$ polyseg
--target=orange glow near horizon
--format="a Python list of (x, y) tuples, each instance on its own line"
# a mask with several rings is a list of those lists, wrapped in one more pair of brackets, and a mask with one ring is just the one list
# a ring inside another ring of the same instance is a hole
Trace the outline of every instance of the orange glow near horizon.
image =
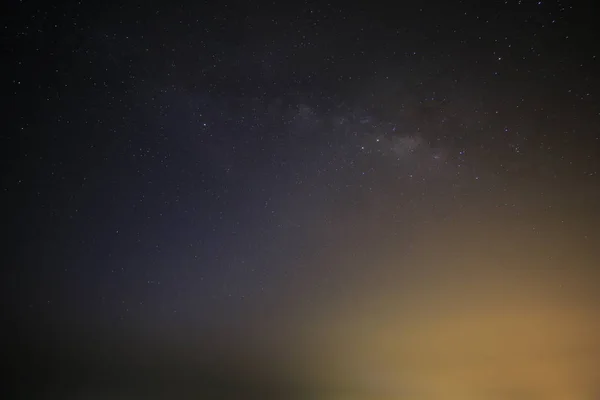
[(506, 301), (501, 307), (495, 301), (440, 307), (425, 306), (418, 309), (394, 312), (390, 303), (385, 313), (348, 314), (347, 319), (330, 316), (328, 322), (324, 323), (319, 350), (312, 355), (320, 379), (325, 379), (324, 384), (339, 387), (356, 387), (355, 393), (365, 393), (365, 398), (400, 399), (405, 395), (418, 399), (483, 399), (498, 398), (591, 399), (597, 392), (596, 383), (600, 383), (600, 372), (597, 367), (600, 359), (600, 319), (594, 310), (559, 308), (552, 301), (542, 302), (518, 300)]
[[(552, 265), (526, 268), (520, 265), (510, 268), (491, 265), (492, 259), (486, 259), (485, 254), (469, 254), (458, 258), (455, 265), (444, 266), (455, 274), (443, 273), (434, 267), (419, 277), (390, 273), (374, 282), (370, 290), (364, 290), (365, 282), (361, 283), (352, 300), (346, 299), (330, 309), (308, 312), (304, 325), (303, 337), (309, 337), (311, 351), (305, 353), (304, 364), (313, 379), (320, 380), (325, 387), (348, 388), (349, 399), (440, 399), (457, 400), (506, 399), (593, 399), (600, 394), (600, 309), (594, 301), (595, 295), (585, 289), (585, 280), (595, 279), (595, 274), (583, 267), (559, 269)], [(427, 262), (442, 262), (442, 256), (432, 252), (426, 257)], [(533, 251), (525, 257), (528, 263), (543, 258)], [(512, 257), (516, 260), (525, 253), (517, 249)], [(534, 248), (535, 244), (530, 240), (522, 246)], [(560, 246), (547, 250), (551, 256)]]

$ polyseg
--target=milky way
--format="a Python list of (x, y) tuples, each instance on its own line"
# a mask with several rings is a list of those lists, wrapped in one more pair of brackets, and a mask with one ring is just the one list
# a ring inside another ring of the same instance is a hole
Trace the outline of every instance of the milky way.
[(404, 394), (417, 399), (546, 398), (591, 398), (598, 393), (598, 313), (600, 118), (597, 42), (593, 8), (569, 1), (522, 1), (496, 3), (424, 1), (408, 5), (301, 2), (297, 4), (209, 2), (186, 5), (157, 1), (146, 4), (69, 1), (59, 5), (25, 0), (10, 5), (3, 25), (6, 126), (0, 136), (3, 167), (2, 192), (6, 213), (2, 291), (9, 329), (7, 343), (21, 393), (14, 398), (100, 396), (187, 398), (398, 398)]

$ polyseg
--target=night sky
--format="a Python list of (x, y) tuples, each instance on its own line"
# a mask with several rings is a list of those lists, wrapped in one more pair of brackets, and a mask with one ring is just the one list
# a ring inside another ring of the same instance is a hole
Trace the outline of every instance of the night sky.
[(325, 2), (119, 2), (10, 0), (2, 11), (3, 127), (1, 134), (3, 229), (2, 291), (5, 356), (13, 398), (228, 399), (596, 399), (600, 392), (600, 126), (600, 30), (594, 29), (600, 9), (594, 2), (510, 0), (505, 1)]

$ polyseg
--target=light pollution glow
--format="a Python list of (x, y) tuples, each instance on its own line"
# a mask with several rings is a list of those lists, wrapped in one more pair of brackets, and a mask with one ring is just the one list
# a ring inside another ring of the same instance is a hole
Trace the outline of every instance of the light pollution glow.
[[(558, 265), (570, 257), (566, 252), (578, 252), (576, 241), (568, 240), (563, 229), (540, 239), (536, 232), (511, 235), (512, 224), (477, 223), (461, 225), (461, 235), (447, 236), (443, 226), (435, 230), (447, 239), (443, 245), (436, 244), (435, 232), (429, 231), (424, 235), (422, 251), (413, 261), (423, 266), (420, 274), (401, 272), (395, 274), (390, 267), (373, 282), (370, 290), (364, 290), (365, 282), (358, 284), (354, 295), (329, 308), (307, 312), (301, 330), (306, 342), (302, 348), (303, 372), (323, 387), (342, 388), (342, 398), (369, 399), (537, 399), (592, 399), (600, 395), (600, 315), (596, 294), (591, 290), (598, 275), (581, 260), (565, 266)], [(487, 241), (493, 244), (467, 251), (466, 243)], [(486, 228), (497, 229), (496, 233), (482, 233)], [(508, 245), (506, 253), (493, 251)], [(454, 248), (454, 257), (448, 254)]]

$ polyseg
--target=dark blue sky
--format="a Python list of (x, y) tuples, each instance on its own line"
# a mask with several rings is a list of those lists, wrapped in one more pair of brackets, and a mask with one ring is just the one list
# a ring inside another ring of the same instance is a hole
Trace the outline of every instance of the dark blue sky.
[[(361, 304), (380, 284), (385, 293), (396, 279), (399, 292), (430, 278), (432, 287), (445, 275), (469, 274), (446, 259), (451, 249), (466, 245), (496, 228), (497, 258), (512, 252), (514, 237), (526, 247), (558, 249), (554, 236), (564, 237), (564, 257), (576, 259), (570, 283), (591, 284), (599, 237), (597, 226), (600, 108), (598, 86), (597, 32), (592, 31), (593, 7), (574, 2), (520, 1), (492, 3), (431, 1), (393, 6), (320, 3), (243, 3), (177, 4), (172, 2), (114, 3), (10, 1), (3, 16), (5, 130), (1, 135), (5, 240), (4, 295), (17, 354), (70, 353), (77, 361), (57, 356), (56, 364), (97, 366), (100, 353), (114, 354), (113, 363), (125, 348), (136, 354), (170, 354), (176, 364), (208, 358), (197, 347), (213, 349), (216, 359), (237, 360), (246, 352), (282, 356), (281, 348), (297, 347), (307, 316), (340, 305)], [(542, 245), (525, 235), (516, 225), (548, 230)], [(541, 249), (526, 257), (545, 258)], [(77, 357), (89, 349), (93, 355)]]

